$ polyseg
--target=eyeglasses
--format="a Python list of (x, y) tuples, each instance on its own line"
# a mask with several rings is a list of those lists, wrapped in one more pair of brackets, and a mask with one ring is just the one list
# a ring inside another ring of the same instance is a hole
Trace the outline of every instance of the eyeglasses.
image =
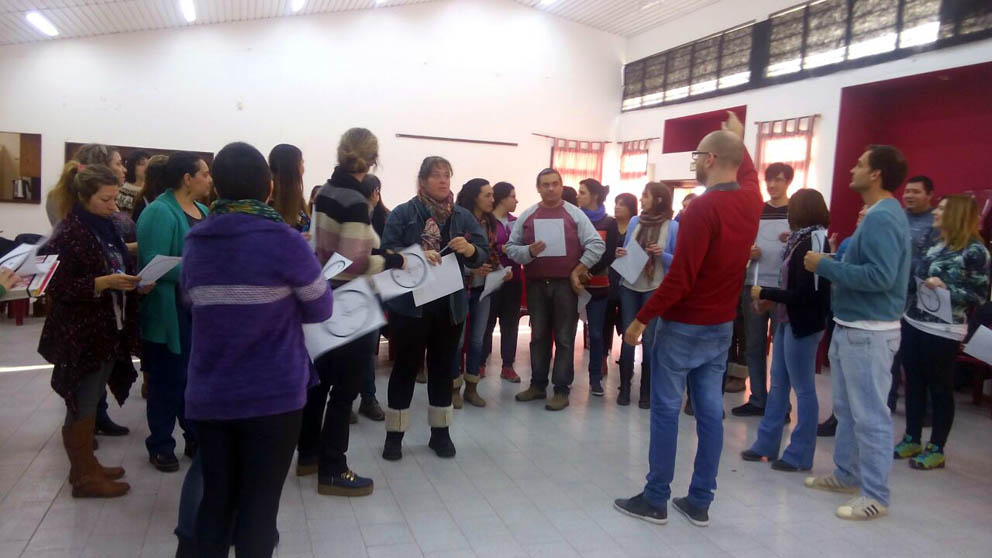
[(702, 156), (707, 155), (711, 155), (715, 158), (718, 158), (718, 155), (712, 152), (702, 151), (695, 151), (691, 153), (692, 160), (694, 161), (698, 160)]

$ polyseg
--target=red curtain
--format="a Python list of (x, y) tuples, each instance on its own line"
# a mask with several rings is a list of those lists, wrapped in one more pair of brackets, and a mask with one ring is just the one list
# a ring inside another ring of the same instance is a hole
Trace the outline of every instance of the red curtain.
[(620, 176), (621, 180), (628, 180), (641, 178), (647, 175), (648, 159), (648, 146), (649, 140), (640, 140), (638, 141), (623, 142), (622, 146), (622, 150), (620, 162)]
[(758, 123), (757, 152), (757, 167), (762, 185), (765, 186), (764, 173), (770, 164), (778, 162), (788, 164), (796, 170), (790, 191), (799, 188), (806, 188), (808, 184), (808, 175), (811, 159), (811, 151), (816, 115), (811, 115), (783, 120)]
[(592, 178), (601, 182), (605, 142), (586, 142), (556, 138), (552, 150), (552, 168), (558, 171), (562, 178), (563, 184), (577, 189), (581, 180)]

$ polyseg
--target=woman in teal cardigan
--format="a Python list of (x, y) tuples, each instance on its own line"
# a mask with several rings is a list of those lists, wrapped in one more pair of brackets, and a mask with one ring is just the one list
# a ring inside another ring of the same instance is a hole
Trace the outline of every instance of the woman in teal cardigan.
[[(190, 315), (183, 304), (179, 286), (181, 271), (181, 264), (158, 280), (156, 287), (141, 302), (141, 330), (143, 363), (148, 375), (147, 417), (150, 433), (146, 441), (150, 462), (160, 471), (173, 472), (180, 468), (175, 453), (176, 443), (172, 435), (177, 420), (184, 431), (186, 455), (192, 457), (197, 444), (184, 418), (184, 395), (190, 344)], [(180, 152), (171, 156), (165, 166), (165, 178), (171, 189), (164, 192), (143, 211), (137, 224), (139, 251), (139, 268), (143, 268), (156, 256), (182, 256), (184, 239), (189, 229), (204, 218), (209, 209), (194, 200), (206, 198), (213, 186), (207, 163), (194, 153)]]

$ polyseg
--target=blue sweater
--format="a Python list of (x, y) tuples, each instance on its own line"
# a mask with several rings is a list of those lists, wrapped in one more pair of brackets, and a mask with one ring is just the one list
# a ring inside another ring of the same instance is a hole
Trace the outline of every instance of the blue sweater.
[(908, 221), (903, 210), (895, 199), (889, 198), (878, 202), (868, 211), (861, 225), (857, 228), (842, 261), (826, 258), (820, 260), (816, 273), (832, 282), (832, 309), (836, 318), (848, 322), (864, 320), (877, 321), (899, 321), (905, 308), (911, 258), (911, 245)]

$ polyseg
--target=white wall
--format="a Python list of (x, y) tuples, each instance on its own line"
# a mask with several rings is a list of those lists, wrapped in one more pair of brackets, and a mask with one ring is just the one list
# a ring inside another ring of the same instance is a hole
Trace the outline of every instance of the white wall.
[[(663, 135), (664, 120), (746, 104), (748, 123), (815, 114), (821, 114), (812, 151), (813, 167), (810, 172), (808, 186), (818, 189), (829, 202), (833, 175), (841, 92), (843, 87), (985, 62), (992, 61), (992, 39), (966, 45), (944, 49), (869, 67), (835, 73), (831, 75), (694, 102), (624, 113), (620, 120), (620, 138), (631, 139)], [(626, 61), (633, 61), (738, 25), (767, 18), (769, 14), (797, 4), (797, 0), (724, 0), (670, 24), (648, 31), (629, 40)], [(690, 179), (688, 154), (661, 154), (661, 142), (651, 142), (650, 161), (655, 163), (655, 179)], [(750, 124), (746, 129), (745, 142), (753, 152), (757, 129)]]
[[(608, 139), (616, 134), (624, 40), (505, 0), (456, 0), (411, 6), (0, 47), (0, 130), (42, 133), (42, 179), (45, 191), (56, 181), (64, 159), (64, 143), (70, 141), (218, 151), (227, 141), (247, 140), (265, 153), (278, 142), (296, 143), (305, 152), (307, 187), (321, 183), (331, 174), (338, 137), (350, 126), (364, 126), (380, 138), (384, 200), (391, 206), (406, 200), (414, 193), (416, 172), (424, 155), (441, 154), (453, 162), (456, 185), (476, 176), (514, 182), (525, 205), (537, 201), (533, 178), (548, 163), (551, 144), (531, 131), (582, 139)], [(8, 237), (20, 232), (42, 232), (50, 229), (42, 207), (0, 203), (0, 227)], [(517, 148), (398, 139), (397, 132), (518, 142)]]

